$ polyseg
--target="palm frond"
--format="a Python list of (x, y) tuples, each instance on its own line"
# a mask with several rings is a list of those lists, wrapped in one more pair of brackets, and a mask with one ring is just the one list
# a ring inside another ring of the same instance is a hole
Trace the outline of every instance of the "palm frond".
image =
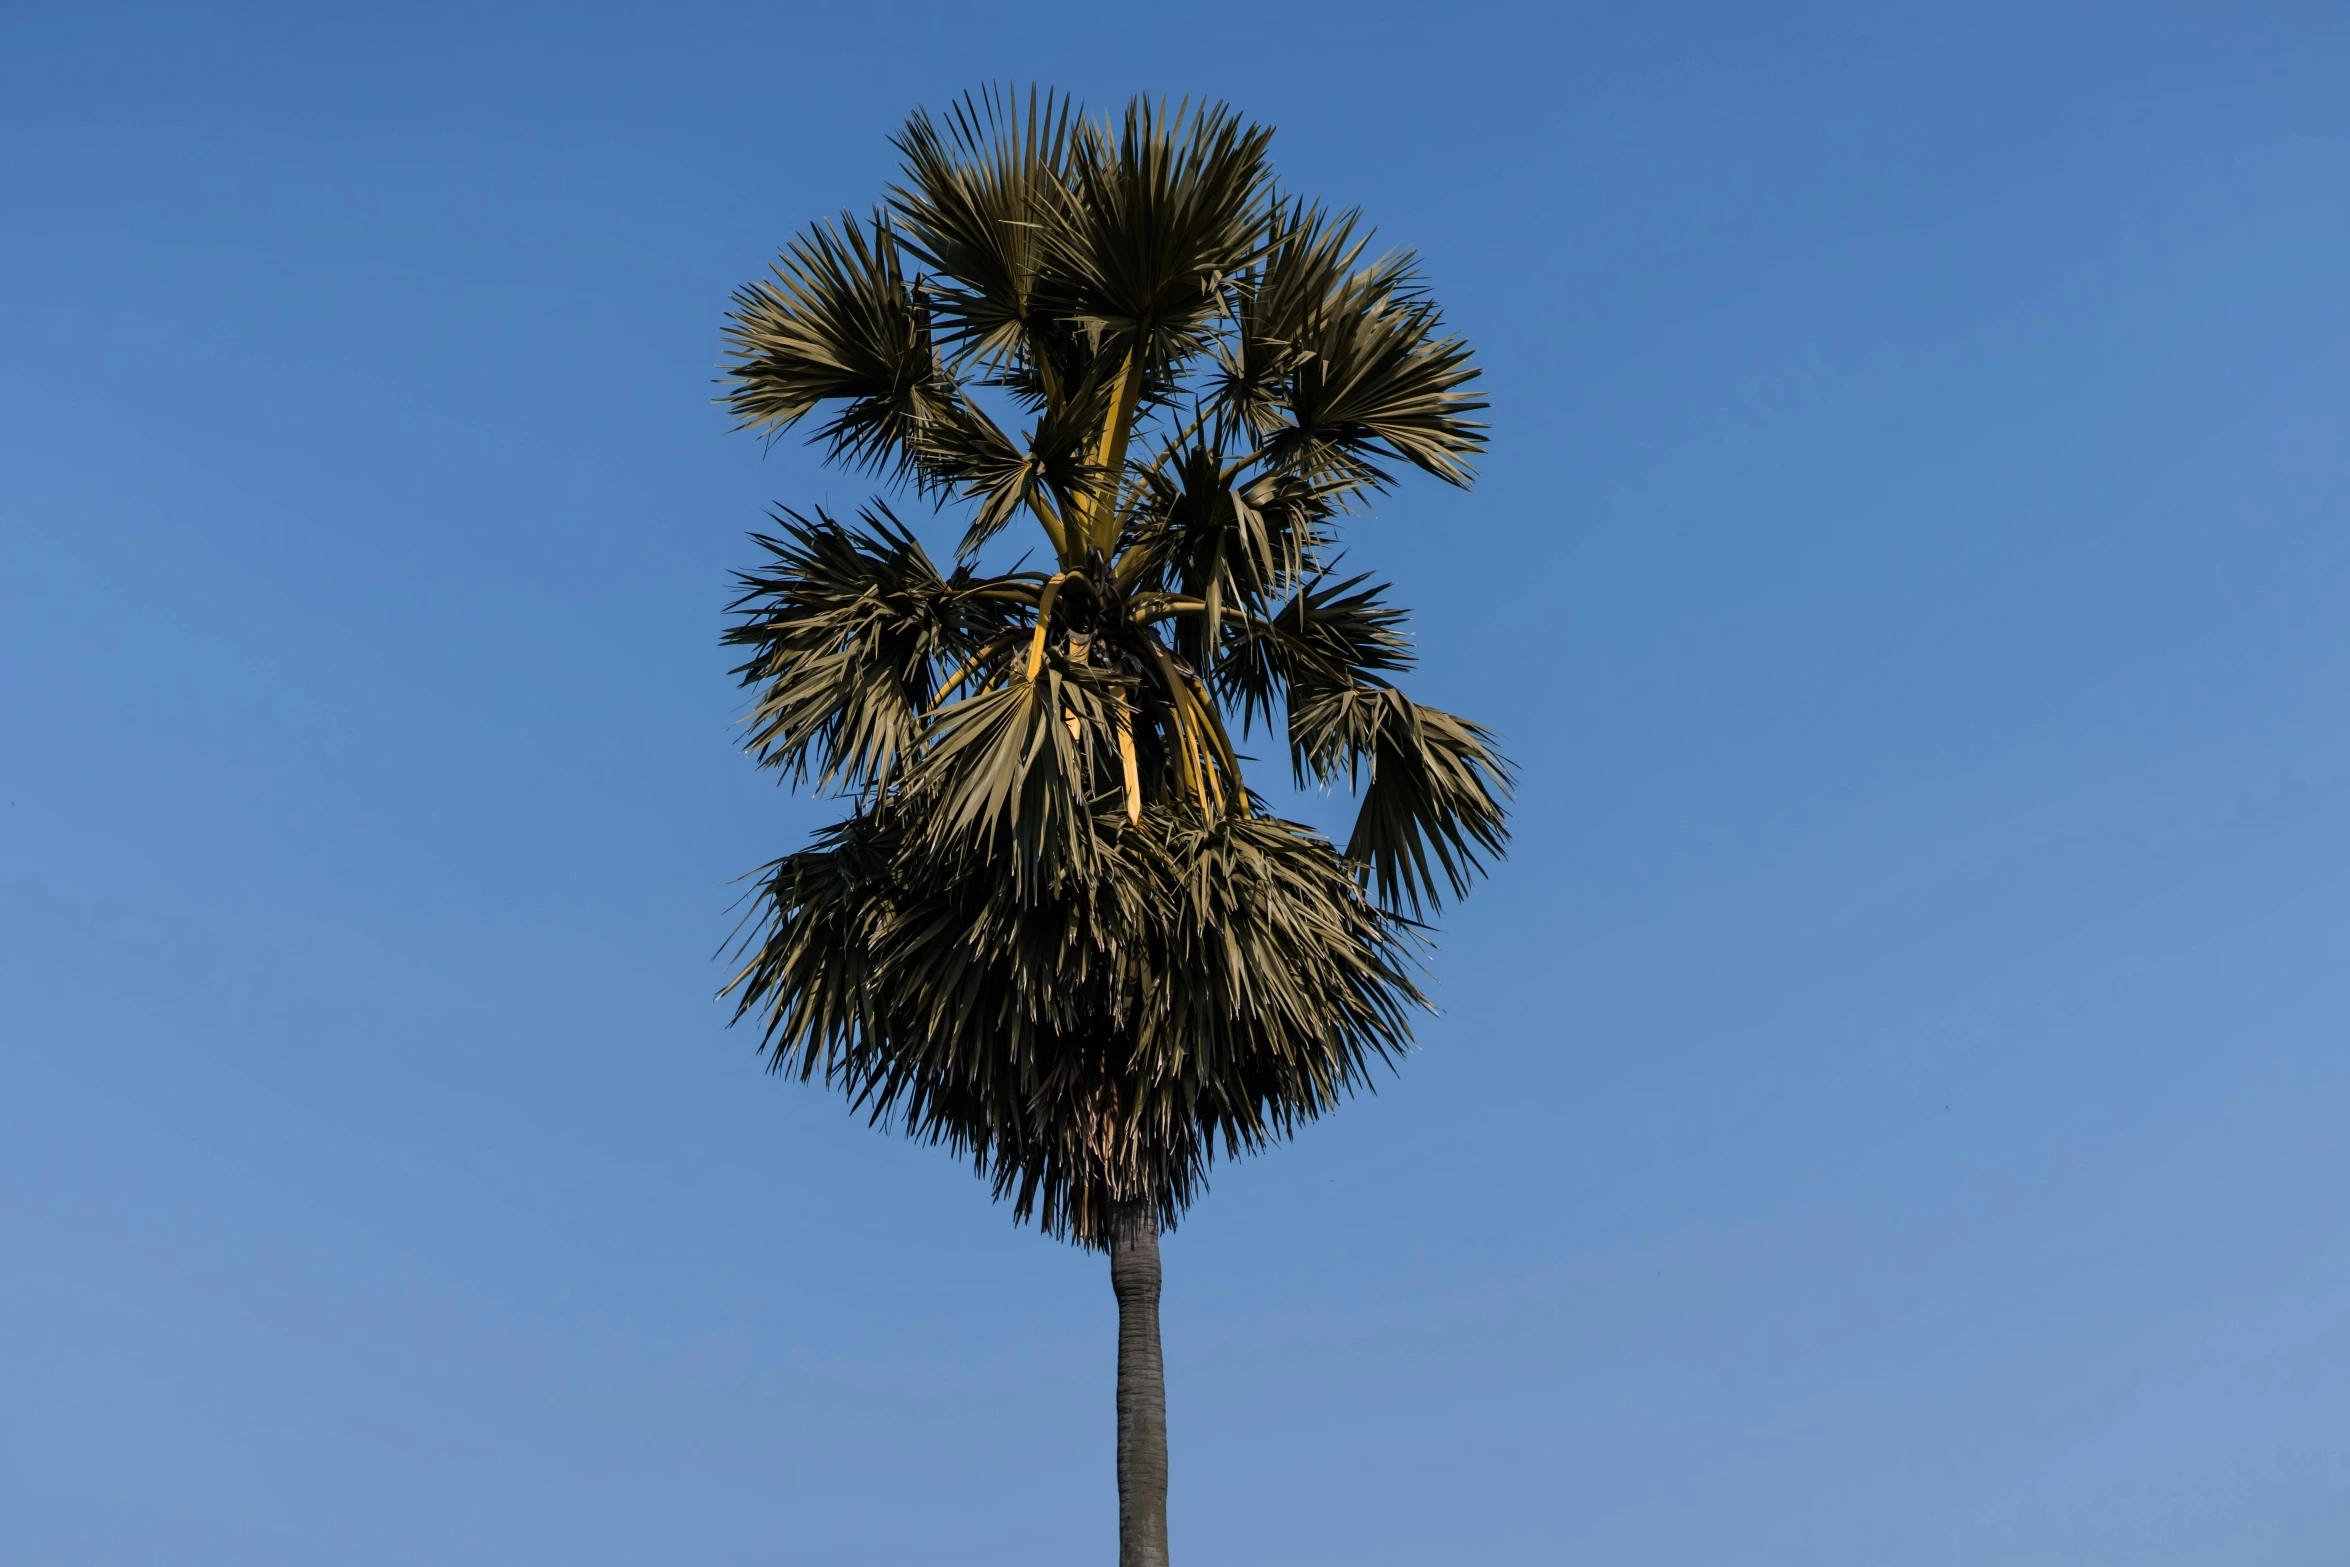
[(741, 593), (730, 609), (738, 617), (723, 641), (752, 651), (734, 674), (756, 693), (745, 743), (764, 765), (783, 769), (797, 782), (814, 775), (817, 787), (859, 790), (891, 782), (919, 744), (921, 714), (932, 704), (943, 663), (964, 659), (1017, 616), (1017, 605), (964, 573), (943, 577), (913, 536), (886, 508), (863, 512), (854, 530), (819, 510), (812, 516), (780, 511), (777, 533), (752, 535), (769, 559), (764, 569), (736, 574)]
[(726, 989), (736, 997), (736, 1017), (759, 1016), (771, 1069), (809, 1079), (822, 1070), (829, 1079), (875, 1031), (873, 937), (889, 918), (890, 861), (899, 835), (874, 815), (861, 814), (819, 831), (814, 846), (761, 867), (737, 953), (745, 959)]
[(1410, 932), (1366, 901), (1329, 841), (1296, 824), (1264, 816), (1215, 820), (1177, 814), (1140, 831), (1105, 829), (1096, 875), (1041, 898), (1021, 895), (1000, 877), (923, 852), (916, 829), (859, 819), (831, 829), (816, 848), (769, 868), (735, 988), (739, 1016), (759, 1018), (775, 1068), (826, 1079), (874, 1119), (958, 1150), (1046, 1231), (1100, 1246), (1111, 1202), (1143, 1193), (1166, 1198), (1169, 1223), (1199, 1194), (1215, 1157), (1257, 1150), (1340, 1104), (1409, 1046), (1407, 1009), (1422, 1005)]
[(1259, 263), (1232, 281), (1232, 332), (1218, 344), (1212, 392), (1229, 422), (1225, 433), (1259, 443), (1287, 424), (1287, 380), (1312, 351), (1310, 340), (1355, 276), (1369, 239), (1356, 233), (1360, 215), (1351, 210), (1330, 214), (1318, 205), (1292, 199), (1271, 204)]
[(1239, 619), (1212, 673), (1219, 696), (1240, 708), (1245, 733), (1260, 719), (1270, 722), (1275, 706), (1286, 698), (1294, 711), (1301, 702), (1310, 705), (1316, 692), (1373, 685), (1381, 674), (1408, 670), (1416, 660), (1403, 627), (1407, 615), (1384, 600), (1389, 588), (1363, 574), (1337, 581), (1325, 575), (1305, 583), (1288, 603), (1267, 614)]
[(1484, 856), (1501, 856), (1507, 845), (1506, 804), (1511, 792), (1511, 770), (1490, 731), (1478, 724), (1412, 701), (1390, 685), (1358, 683), (1291, 690), (1290, 745), (1296, 773), (1329, 782), (1343, 772), (1352, 785), (1368, 774), (1346, 856), (1366, 867), (1381, 906), (1414, 914), (1440, 906), (1443, 888), (1460, 898), (1484, 868)]
[(1071, 141), (1063, 220), (1048, 230), (1055, 261), (1079, 286), (1073, 320), (1096, 341), (1123, 355), (1140, 340), (1145, 362), (1172, 366), (1203, 350), (1209, 324), (1224, 308), (1223, 284), (1255, 259), (1262, 235), (1260, 214), (1270, 182), (1269, 129), (1246, 124), (1219, 103), (1174, 109), (1137, 98), (1116, 128), (1089, 121)]
[(1391, 481), (1381, 456), (1396, 458), (1458, 485), (1473, 477), (1470, 462), (1483, 445), (1483, 426), (1469, 417), (1487, 405), (1464, 389), (1477, 375), (1464, 340), (1443, 335), (1441, 314), (1428, 295), (1412, 252), (1398, 249), (1366, 262), (1369, 234), (1359, 231), (1359, 216), (1293, 200), (1273, 207), (1261, 263), (1237, 282), (1233, 332), (1219, 345), (1215, 388), (1235, 427), (1258, 444), (1258, 456), (1272, 464), (1339, 481), (1343, 489), (1380, 488)]
[(1098, 473), (1085, 450), (1087, 434), (1100, 424), (1110, 391), (1097, 377), (1081, 376), (1065, 397), (1041, 411), (1019, 444), (975, 404), (961, 403), (922, 430), (919, 450), (928, 473), (978, 506), (957, 550), (958, 557), (968, 559), (1026, 507), (1052, 519), (1047, 530), (1064, 561), (1083, 553), (1064, 531), (1074, 514), (1075, 499), (1094, 483)]
[(1056, 93), (1031, 90), (1024, 108), (1009, 90), (988, 89), (965, 97), (950, 108), (943, 126), (926, 111), (917, 111), (894, 142), (904, 159), (903, 178), (890, 188), (888, 201), (909, 249), (933, 274), (927, 289), (943, 344), (958, 357), (982, 357), (1001, 365), (1049, 350), (1039, 334), (1050, 335), (1066, 310), (1065, 288), (1046, 268), (1051, 233), (1067, 207), (1066, 179), (1074, 105)]
[(1351, 281), (1300, 344), (1304, 352), (1289, 374), (1285, 397), (1290, 424), (1267, 435), (1262, 448), (1269, 462), (1318, 474), (1338, 474), (1376, 488), (1390, 481), (1375, 459), (1386, 452), (1448, 482), (1466, 486), (1474, 476), (1469, 462), (1484, 444), (1483, 425), (1467, 417), (1487, 404), (1462, 389), (1478, 375), (1465, 340), (1441, 334), (1441, 315), (1434, 303), (1410, 297), (1399, 288), (1410, 272), (1398, 266), (1375, 268)]
[(1092, 821), (1098, 798), (1115, 791), (1119, 774), (1105, 753), (1114, 742), (1112, 708), (1122, 700), (1114, 684), (1099, 673), (1055, 654), (1035, 679), (1011, 673), (1002, 684), (939, 709), (931, 718), (918, 765), (910, 773), (897, 807), (922, 823), (925, 852), (992, 868), (1025, 892), (1089, 874), (1096, 858)]
[(818, 222), (791, 241), (767, 278), (736, 291), (726, 333), (730, 354), (728, 403), (741, 428), (775, 433), (789, 428), (829, 401), (842, 405), (813, 437), (832, 459), (866, 470), (922, 479), (914, 447), (917, 432), (957, 395), (932, 343), (927, 309), (903, 276), (896, 237), (880, 212), (866, 226), (845, 211), (837, 223)]

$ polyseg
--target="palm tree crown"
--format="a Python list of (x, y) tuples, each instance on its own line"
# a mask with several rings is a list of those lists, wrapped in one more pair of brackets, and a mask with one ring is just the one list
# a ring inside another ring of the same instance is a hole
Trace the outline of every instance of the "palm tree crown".
[[(827, 457), (969, 516), (950, 571), (877, 499), (854, 520), (780, 511), (727, 631), (754, 699), (748, 743), (762, 762), (851, 801), (850, 815), (760, 873), (734, 994), (763, 1027), (772, 1066), (833, 1083), (874, 1118), (963, 1152), (1024, 1217), (1084, 1245), (1110, 1246), (1116, 1210), (1170, 1227), (1199, 1190), (1212, 1156), (1258, 1149), (1330, 1108), (1407, 1045), (1418, 921), (1504, 849), (1508, 767), (1481, 726), (1409, 700), (1391, 681), (1413, 661), (1386, 585), (1335, 572), (1338, 525), (1408, 466), (1464, 486), (1482, 442), (1469, 348), (1445, 329), (1408, 252), (1373, 253), (1359, 218), (1284, 194), (1267, 163), (1270, 134), (1221, 108), (1133, 104), (1119, 120), (1088, 118), (1053, 94), (984, 94), (910, 122), (896, 141), (904, 170), (873, 213), (810, 226), (732, 303), (728, 402), (744, 427), (774, 433), (810, 420)], [(1264, 809), (1233, 744), (1259, 724), (1284, 731), (1296, 780), (1359, 789), (1360, 809), (1345, 847)], [(980, 570), (991, 540), (1018, 521), (1041, 529), (1053, 569)]]

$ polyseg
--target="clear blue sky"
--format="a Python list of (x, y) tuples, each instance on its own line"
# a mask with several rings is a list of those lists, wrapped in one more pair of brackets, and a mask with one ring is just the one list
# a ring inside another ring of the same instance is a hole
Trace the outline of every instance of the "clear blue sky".
[(991, 78), (1221, 96), (1275, 125), (1283, 172), (1414, 245), (1488, 370), (1495, 445), (1474, 494), (1408, 487), (1356, 539), (1419, 610), (1424, 697), (1496, 723), (1524, 766), (1517, 854), (1445, 927), (1424, 1047), (1392, 1084), (1273, 1156), (1228, 1170), (1167, 1250), (1175, 1548), (1188, 1564), (1582, 1563), (1666, 1567), (2313, 1567), (2350, 1558), (2350, 15), (2341, 6), (1581, 7), (8, 8), (0, 50), (0, 1559), (31, 1564), (955, 1564), (1101, 1563), (1113, 1549), (1110, 1296), (1101, 1262), (1017, 1230), (962, 1167), (866, 1130), (823, 1093), (768, 1079), (714, 997), (734, 878), (818, 820), (737, 756), (719, 612), (766, 503), (860, 500), (860, 483), (727, 431), (711, 400), (723, 302), (806, 219), (873, 198), (901, 115)]

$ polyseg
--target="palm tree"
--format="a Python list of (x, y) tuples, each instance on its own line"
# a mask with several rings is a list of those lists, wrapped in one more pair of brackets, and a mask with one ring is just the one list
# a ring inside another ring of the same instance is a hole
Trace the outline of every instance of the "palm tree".
[[(1159, 1239), (1201, 1191), (1213, 1157), (1258, 1150), (1333, 1107), (1408, 1047), (1422, 919), (1504, 849), (1508, 769), (1485, 728), (1410, 700), (1390, 681), (1412, 658), (1387, 586), (1335, 571), (1337, 525), (1408, 466), (1465, 487), (1482, 440), (1468, 347), (1447, 334), (1407, 252), (1373, 253), (1358, 217), (1283, 193), (1266, 159), (1270, 134), (1221, 107), (1134, 103), (1115, 121), (1036, 92), (969, 96), (941, 118), (917, 112), (896, 140), (903, 172), (870, 215), (811, 225), (732, 303), (728, 403), (744, 428), (775, 434), (810, 417), (827, 458), (969, 517), (948, 572), (878, 498), (854, 521), (780, 510), (726, 632), (754, 701), (746, 743), (762, 764), (851, 802), (847, 817), (759, 872), (731, 994), (761, 1026), (771, 1068), (832, 1085), (872, 1119), (968, 1156), (1020, 1219), (1107, 1255), (1119, 1312), (1117, 1422), (1122, 1567), (1164, 1567), (1167, 1457), (1158, 1319)], [(1281, 722), (1297, 781), (1361, 788), (1347, 846), (1270, 813), (1248, 786), (1234, 738)], [(978, 567), (1015, 520), (1040, 528), (1050, 567)]]

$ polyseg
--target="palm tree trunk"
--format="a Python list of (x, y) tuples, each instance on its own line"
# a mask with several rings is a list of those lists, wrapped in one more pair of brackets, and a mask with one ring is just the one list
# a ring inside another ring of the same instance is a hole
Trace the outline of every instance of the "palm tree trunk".
[(1168, 1567), (1166, 1504), (1168, 1466), (1163, 1370), (1158, 1312), (1161, 1276), (1156, 1210), (1147, 1201), (1114, 1203), (1110, 1217), (1111, 1278), (1119, 1309), (1117, 1391), (1117, 1471), (1120, 1530), (1119, 1567)]

